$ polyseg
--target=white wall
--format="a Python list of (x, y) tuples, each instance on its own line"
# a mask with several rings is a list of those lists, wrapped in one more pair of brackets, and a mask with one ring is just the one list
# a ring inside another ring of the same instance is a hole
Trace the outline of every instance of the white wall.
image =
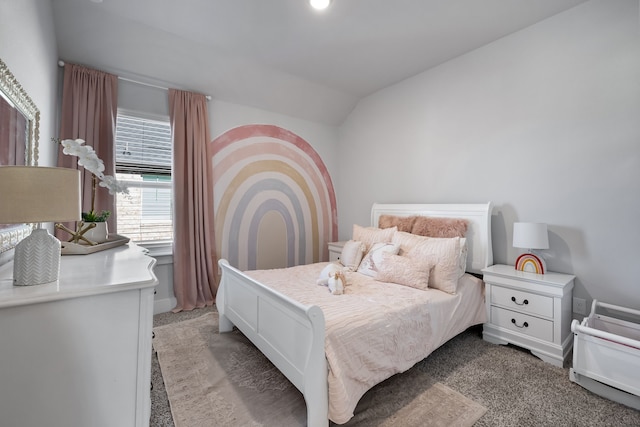
[(350, 237), (352, 223), (367, 224), (372, 202), (494, 202), (492, 228), (495, 263), (513, 264), (520, 251), (511, 247), (512, 225), (515, 221), (548, 222), (550, 233), (550, 250), (546, 251), (549, 270), (576, 274), (578, 283), (573, 295), (588, 300), (592, 298), (639, 308), (638, 278), (634, 266), (640, 253), (640, 73), (640, 45), (638, 0), (595, 0), (581, 5), (363, 99), (341, 128), (339, 153), (340, 177), (337, 187), (341, 239)]
[(57, 146), (50, 142), (50, 138), (57, 136), (57, 98), (58, 94), (57, 77), (57, 51), (51, 5), (49, 1), (32, 0), (8, 1), (2, 0), (0, 4), (0, 56), (40, 110), (40, 145), (39, 166), (50, 166), (55, 164), (57, 153)]
[[(57, 123), (57, 50), (50, 2), (35, 0), (8, 1), (0, 0), (0, 57), (36, 105), (40, 112), (39, 165), (44, 166), (54, 165), (57, 147), (48, 141), (56, 135)], [(12, 259), (13, 250), (0, 253), (0, 265)]]

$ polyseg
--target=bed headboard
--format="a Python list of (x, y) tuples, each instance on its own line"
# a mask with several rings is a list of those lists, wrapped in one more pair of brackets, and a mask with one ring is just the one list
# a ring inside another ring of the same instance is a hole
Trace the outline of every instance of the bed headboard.
[(459, 218), (468, 220), (468, 229), (466, 234), (468, 251), (466, 272), (481, 274), (481, 269), (493, 265), (493, 257), (491, 235), (491, 202), (483, 204), (384, 204), (374, 203), (371, 212), (371, 225), (377, 227), (379, 216), (384, 215), (407, 216), (414, 215), (436, 217)]

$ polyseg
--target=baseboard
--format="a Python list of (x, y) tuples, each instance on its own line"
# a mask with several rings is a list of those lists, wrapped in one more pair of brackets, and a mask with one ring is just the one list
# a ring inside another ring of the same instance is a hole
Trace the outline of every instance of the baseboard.
[(172, 310), (176, 305), (177, 301), (175, 298), (166, 298), (168, 299), (155, 300), (154, 303), (154, 315), (156, 314), (168, 312)]

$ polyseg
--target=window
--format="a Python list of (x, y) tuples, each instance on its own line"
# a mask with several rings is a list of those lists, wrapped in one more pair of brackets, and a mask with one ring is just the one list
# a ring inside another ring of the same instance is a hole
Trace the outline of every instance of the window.
[(173, 240), (172, 213), (172, 145), (171, 128), (168, 118), (151, 117), (119, 110), (116, 125), (116, 177), (128, 185), (129, 195), (117, 194), (117, 221), (118, 233), (128, 237), (137, 242), (167, 242)]

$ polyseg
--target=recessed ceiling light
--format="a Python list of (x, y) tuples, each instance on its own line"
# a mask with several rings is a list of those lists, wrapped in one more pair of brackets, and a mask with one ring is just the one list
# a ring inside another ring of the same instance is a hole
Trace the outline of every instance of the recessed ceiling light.
[(322, 10), (327, 8), (330, 4), (332, 0), (309, 0), (310, 5), (314, 8), (318, 10)]

